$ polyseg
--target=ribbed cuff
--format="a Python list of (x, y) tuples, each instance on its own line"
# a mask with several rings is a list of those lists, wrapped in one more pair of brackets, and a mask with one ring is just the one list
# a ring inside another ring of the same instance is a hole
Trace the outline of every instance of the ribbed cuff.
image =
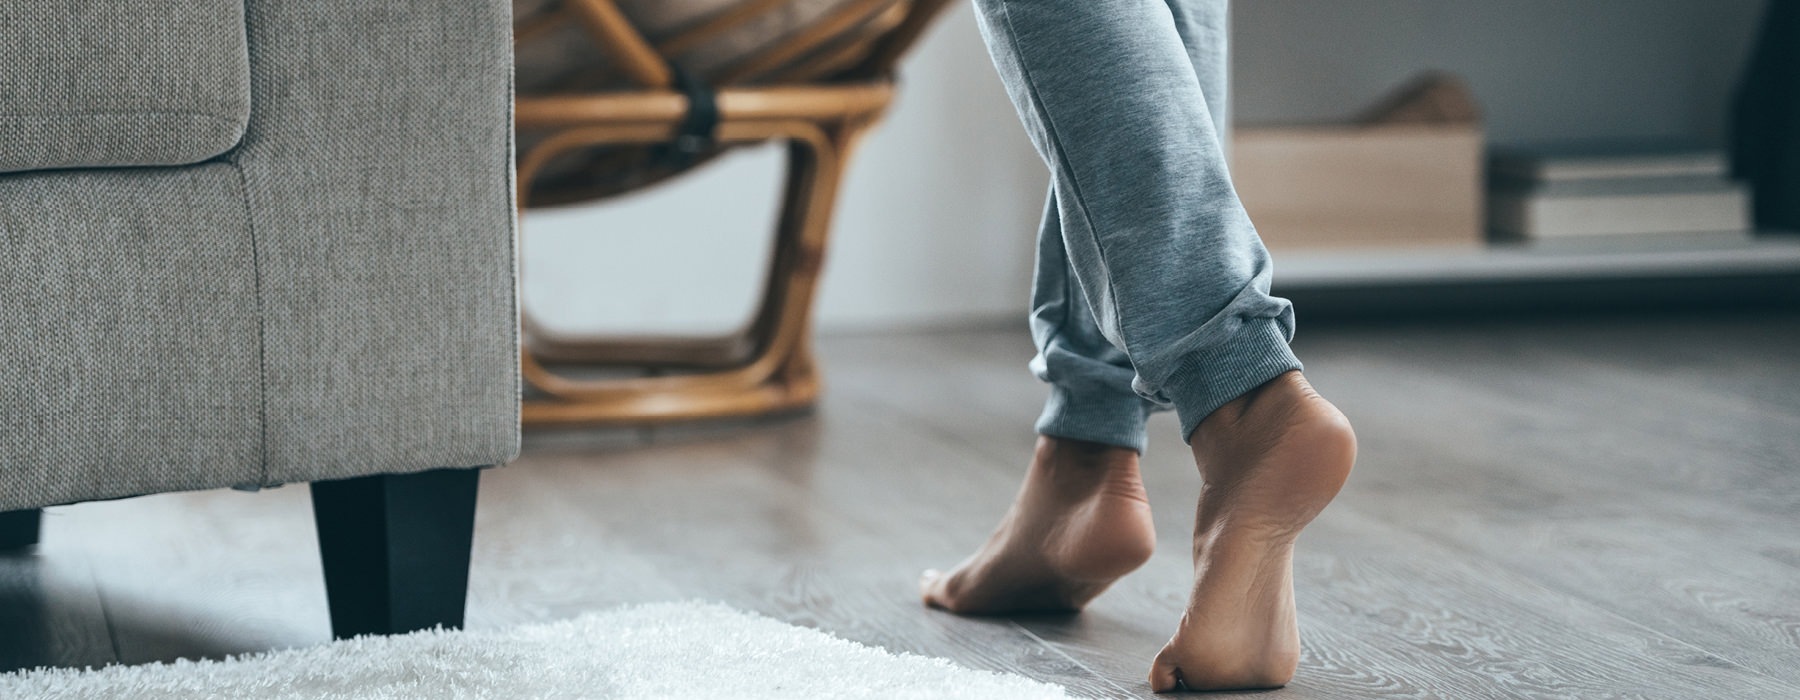
[(1036, 425), (1037, 433), (1048, 436), (1092, 442), (1128, 448), (1143, 454), (1147, 443), (1145, 426), (1153, 404), (1132, 392), (1086, 392), (1078, 394), (1062, 386), (1052, 385), (1050, 396)]
[(1183, 359), (1164, 385), (1164, 393), (1174, 404), (1181, 426), (1183, 439), (1190, 441), (1194, 431), (1203, 420), (1220, 407), (1287, 371), (1302, 369), (1302, 364), (1290, 349), (1285, 331), (1276, 318), (1249, 319), (1230, 342), (1200, 350)]

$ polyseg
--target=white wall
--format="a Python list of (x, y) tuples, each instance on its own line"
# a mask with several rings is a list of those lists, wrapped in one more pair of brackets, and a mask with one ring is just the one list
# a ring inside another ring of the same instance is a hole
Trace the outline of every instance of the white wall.
[[(1019, 125), (978, 35), (969, 5), (954, 5), (902, 66), (902, 88), (888, 117), (862, 145), (842, 191), (818, 313), (824, 330), (946, 325), (1016, 317), (1022, 328), (1031, 271), (1033, 240), (1048, 178)], [(709, 334), (733, 329), (747, 318), (760, 285), (779, 178), (780, 153), (773, 147), (744, 152), (670, 185), (591, 206), (531, 213), (524, 220), (525, 303), (539, 322), (558, 333)]]
[[(1418, 70), (1438, 67), (1466, 76), (1484, 107), (1495, 142), (1597, 136), (1686, 136), (1717, 142), (1723, 135), (1726, 103), (1764, 0), (1356, 0), (1245, 0), (1235, 4), (1233, 53), (1236, 119), (1245, 123), (1332, 120), (1354, 113)], [(843, 192), (820, 302), (821, 325), (826, 331), (996, 321), (1023, 323), (1034, 233), (1046, 182), (1044, 169), (1020, 129), (980, 41), (968, 4), (956, 4), (903, 66), (901, 93), (889, 119), (864, 144)], [(768, 149), (736, 156), (672, 185), (600, 205), (528, 215), (524, 226), (525, 303), (548, 328), (566, 333), (710, 334), (734, 328), (746, 318), (759, 287), (778, 175), (776, 153)]]

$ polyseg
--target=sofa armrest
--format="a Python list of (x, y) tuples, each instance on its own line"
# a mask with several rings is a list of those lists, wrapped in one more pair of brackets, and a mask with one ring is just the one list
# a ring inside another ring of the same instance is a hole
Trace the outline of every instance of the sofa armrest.
[(512, 157), (510, 8), (506, 0), (448, 0), (376, 4), (357, 0), (248, 0), (245, 7), (251, 68), (251, 118), (242, 144), (229, 158), (242, 176), (257, 262), (263, 340), (264, 484), (503, 463), (517, 454), (519, 393)]

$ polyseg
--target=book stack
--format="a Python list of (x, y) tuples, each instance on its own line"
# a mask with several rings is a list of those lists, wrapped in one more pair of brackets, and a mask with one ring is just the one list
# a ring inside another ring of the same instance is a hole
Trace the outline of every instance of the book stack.
[(1488, 218), (1490, 233), (1497, 240), (1536, 240), (1600, 236), (1652, 236), (1673, 234), (1733, 232), (1748, 235), (1750, 225), (1750, 196), (1745, 184), (1730, 180), (1726, 156), (1719, 149), (1617, 144), (1496, 149), (1490, 156)]

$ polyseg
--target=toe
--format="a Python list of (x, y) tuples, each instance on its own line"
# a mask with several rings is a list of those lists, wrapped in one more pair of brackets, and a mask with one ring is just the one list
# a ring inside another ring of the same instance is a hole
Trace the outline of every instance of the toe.
[(1162, 693), (1175, 691), (1182, 688), (1181, 672), (1171, 655), (1169, 649), (1167, 647), (1155, 658), (1149, 677), (1149, 682), (1153, 692)]
[(944, 589), (943, 582), (945, 578), (942, 572), (935, 569), (927, 569), (921, 575), (919, 582), (921, 598), (925, 605), (937, 608), (947, 608), (944, 599)]

